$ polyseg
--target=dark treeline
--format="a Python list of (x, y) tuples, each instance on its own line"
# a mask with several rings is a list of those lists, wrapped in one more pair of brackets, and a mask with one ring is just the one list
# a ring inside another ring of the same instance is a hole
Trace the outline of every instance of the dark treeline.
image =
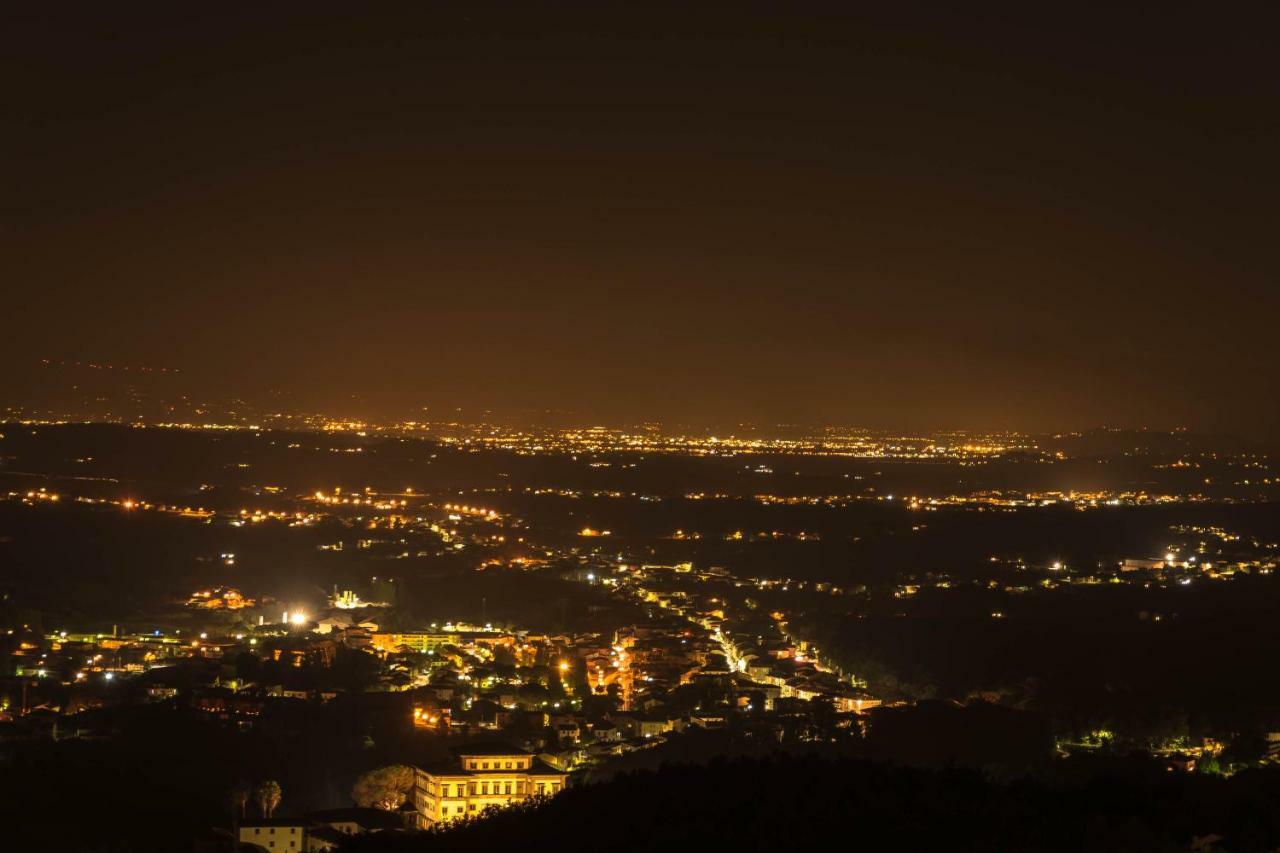
[(762, 850), (810, 849), (839, 837), (895, 850), (1036, 851), (1101, 851), (1272, 850), (1280, 839), (1280, 771), (1251, 771), (1226, 779), (1167, 773), (1155, 764), (1139, 759), (1080, 759), (1056, 763), (1014, 781), (998, 782), (974, 770), (903, 768), (861, 759), (779, 755), (761, 758), (720, 759), (703, 766), (675, 765), (618, 776), (608, 783), (572, 789), (548, 802), (512, 808), (448, 831), (417, 836), (382, 834), (351, 838), (344, 851), (487, 851), (515, 844), (521, 849), (569, 851)]
[(48, 736), (5, 739), (0, 750), (0, 813), (5, 816), (12, 848), (0, 842), (0, 849), (139, 853), (143, 851), (226, 851), (230, 845), (216, 828), (229, 828), (234, 812), (229, 793), (238, 785), (276, 780), (284, 791), (279, 814), (299, 815), (317, 809), (351, 806), (351, 788), (359, 772), (393, 763), (425, 764), (447, 757), (451, 742), (443, 738), (415, 737), (409, 724), (407, 695), (378, 693), (345, 697), (322, 706), (300, 700), (280, 700), (272, 704), (257, 726), (246, 732), (223, 726), (177, 701), (88, 712), (59, 720)]
[[(777, 719), (759, 714), (735, 715), (723, 731), (693, 730), (601, 768), (543, 808), (514, 810), (444, 836), (370, 838), (362, 849), (472, 850), (515, 837), (528, 849), (656, 849), (684, 837), (716, 849), (749, 849), (815, 840), (832, 827), (830, 815), (841, 815), (839, 827), (865, 838), (888, 833), (899, 850), (943, 842), (956, 849), (1186, 849), (1192, 839), (1221, 833), (1229, 850), (1270, 850), (1280, 839), (1280, 769), (1243, 769), (1226, 779), (1215, 772), (1170, 772), (1163, 761), (1127, 756), (1115, 748), (1055, 761), (1049, 721), (1040, 714), (976, 702), (963, 707), (940, 701), (875, 710), (864, 733), (818, 703), (795, 702)], [(9, 742), (0, 769), (0, 802), (20, 837), (35, 832), (46, 849), (139, 853), (154, 850), (222, 850), (234, 811), (228, 794), (238, 785), (274, 779), (285, 792), (278, 814), (293, 815), (349, 805), (351, 786), (360, 772), (394, 763), (429, 764), (446, 756), (450, 740), (414, 732), (406, 723), (406, 694), (364, 694), (321, 705), (281, 699), (252, 731), (234, 731), (174, 703), (89, 712), (61, 721), (50, 737)], [(62, 819), (73, 797), (78, 820)]]
[[(799, 635), (817, 642), (829, 658), (868, 681), (871, 692), (886, 698), (982, 698), (1037, 711), (1051, 718), (1060, 737), (1074, 738), (1096, 729), (1110, 730), (1130, 748), (1170, 745), (1180, 737), (1217, 736), (1249, 730), (1274, 730), (1280, 723), (1280, 688), (1263, 674), (1280, 651), (1280, 628), (1274, 618), (1278, 589), (1268, 577), (1204, 586), (1194, 593), (1180, 587), (1164, 590), (1100, 587), (1010, 598), (999, 593), (974, 593), (974, 602), (954, 593), (934, 605), (923, 591), (912, 615), (853, 618), (836, 614), (808, 614), (792, 627)], [(1004, 609), (1008, 618), (991, 619), (990, 610)]]

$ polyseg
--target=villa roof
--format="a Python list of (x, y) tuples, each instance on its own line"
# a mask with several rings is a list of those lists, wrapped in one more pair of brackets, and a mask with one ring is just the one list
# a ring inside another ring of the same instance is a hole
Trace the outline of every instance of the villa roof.
[(533, 754), (506, 742), (481, 742), (454, 747), (450, 750), (453, 754), (460, 757), (467, 756), (528, 756)]

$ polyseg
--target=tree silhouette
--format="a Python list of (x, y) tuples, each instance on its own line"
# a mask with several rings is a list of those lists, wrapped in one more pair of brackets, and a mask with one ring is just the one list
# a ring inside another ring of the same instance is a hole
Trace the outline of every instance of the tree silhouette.
[(361, 775), (352, 790), (352, 796), (358, 806), (377, 808), (389, 811), (397, 809), (413, 789), (415, 782), (415, 771), (410, 767), (403, 765), (391, 765), (366, 772)]
[(247, 805), (251, 797), (251, 791), (250, 787), (247, 783), (241, 782), (236, 785), (232, 790), (230, 796), (231, 802), (235, 812), (239, 819), (244, 819), (246, 816)]
[(281, 801), (282, 793), (279, 783), (273, 781), (265, 781), (256, 786), (254, 790), (254, 797), (258, 805), (262, 817), (270, 818)]

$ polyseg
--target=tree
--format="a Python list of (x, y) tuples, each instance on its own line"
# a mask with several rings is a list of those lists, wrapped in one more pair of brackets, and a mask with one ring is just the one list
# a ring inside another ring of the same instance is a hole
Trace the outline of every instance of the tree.
[(836, 713), (833, 696), (825, 694), (810, 700), (810, 713), (816, 736), (823, 738), (832, 738), (836, 733)]
[(232, 790), (230, 797), (234, 810), (239, 819), (244, 819), (246, 816), (247, 805), (251, 797), (252, 792), (248, 783), (240, 782)]
[(512, 648), (504, 645), (497, 645), (493, 651), (493, 659), (495, 666), (509, 667), (514, 670), (516, 663), (516, 658)]
[(237, 655), (234, 661), (238, 680), (244, 682), (257, 681), (261, 673), (261, 660), (256, 655), (246, 651)]
[(239, 782), (232, 789), (229, 796), (229, 801), (232, 811), (232, 847), (233, 851), (239, 850), (240, 824), (246, 817), (247, 804), (251, 798), (252, 790), (247, 782)]
[(1204, 753), (1197, 761), (1196, 766), (1196, 770), (1202, 774), (1217, 775), (1222, 775), (1222, 767), (1218, 757), (1210, 753)]
[(253, 793), (261, 814), (265, 818), (270, 818), (281, 801), (282, 793), (280, 785), (274, 781), (266, 781), (258, 784)]
[(357, 693), (363, 691), (377, 682), (378, 676), (381, 671), (381, 663), (374, 655), (357, 649), (340, 648), (335, 655), (331, 669), (333, 679), (351, 692)]
[(391, 765), (369, 771), (360, 776), (352, 790), (352, 796), (358, 806), (377, 808), (389, 811), (395, 810), (404, 802), (407, 795), (413, 790), (416, 780), (414, 768), (403, 765)]

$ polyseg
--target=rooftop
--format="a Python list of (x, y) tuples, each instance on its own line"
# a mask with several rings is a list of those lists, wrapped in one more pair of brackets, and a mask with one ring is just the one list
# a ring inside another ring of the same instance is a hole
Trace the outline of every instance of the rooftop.
[(271, 827), (310, 827), (312, 823), (311, 819), (300, 817), (272, 817), (270, 818), (247, 818), (239, 822), (240, 828)]
[(509, 743), (508, 743), (495, 741), (469, 744), (452, 748), (451, 752), (457, 757), (512, 756), (528, 756), (533, 754)]
[(395, 813), (373, 808), (350, 807), (324, 810), (309, 813), (308, 818), (318, 823), (330, 824), (335, 823), (355, 823), (367, 830), (402, 828), (402, 821)]

